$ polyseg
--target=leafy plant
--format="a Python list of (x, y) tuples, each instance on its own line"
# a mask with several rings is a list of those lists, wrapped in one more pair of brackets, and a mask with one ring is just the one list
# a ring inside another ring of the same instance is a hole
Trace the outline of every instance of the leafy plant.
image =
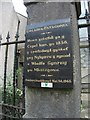
[[(14, 95), (13, 92), (13, 88), (14, 90), (13, 86), (9, 80), (6, 87), (6, 104), (13, 104), (13, 98), (14, 100), (13, 95)], [(18, 104), (19, 104), (20, 100), (22, 97), (22, 91), (20, 89), (16, 88), (15, 89), (15, 103)], [(2, 87), (2, 102), (4, 102), (4, 87)]]
[[(6, 93), (5, 97), (6, 95), (5, 99), (6, 98), (5, 102), (6, 100), (6, 104), (13, 104), (14, 99), (13, 95), (14, 97), (14, 92), (13, 79), (11, 72), (7, 77), (6, 80), (6, 82), (7, 80), (6, 85), (5, 93), (4, 93), (4, 86), (1, 87), (2, 99), (2, 104), (4, 101), (4, 94), (5, 94)], [(15, 87), (15, 103), (18, 104), (19, 104), (22, 97), (22, 90), (18, 89), (20, 88)], [(18, 69), (16, 72), (17, 76), (21, 73), (21, 69)], [(3, 82), (3, 78), (1, 76), (0, 79), (2, 79)]]

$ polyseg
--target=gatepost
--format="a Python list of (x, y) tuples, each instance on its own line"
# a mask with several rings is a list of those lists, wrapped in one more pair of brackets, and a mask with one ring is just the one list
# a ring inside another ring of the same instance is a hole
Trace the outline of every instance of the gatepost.
[(80, 75), (80, 67), (79, 38), (78, 33), (77, 18), (76, 3), (65, 2), (30, 2), (30, 0), (26, 1), (24, 0), (26, 7), (27, 5), (28, 21), (26, 31), (25, 53), (24, 73), (25, 77), (26, 93), (26, 98), (25, 96), (26, 101), (25, 105), (26, 113), (23, 118), (80, 118), (80, 94), (81, 90)]

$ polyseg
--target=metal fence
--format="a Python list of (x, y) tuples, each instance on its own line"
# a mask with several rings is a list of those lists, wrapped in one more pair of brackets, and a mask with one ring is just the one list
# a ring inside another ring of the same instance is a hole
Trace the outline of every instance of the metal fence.
[[(3, 43), (0, 43), (1, 46), (6, 46), (5, 50), (5, 54), (4, 75), (3, 81), (2, 94), (2, 103), (0, 105), (2, 108), (2, 119), (6, 120), (11, 119), (22, 118), (23, 114), (24, 116), (25, 110), (25, 89), (24, 78), (24, 74), (22, 77), (22, 89), (19, 89), (19, 87), (17, 83), (18, 83), (18, 76), (17, 71), (19, 67), (18, 66), (18, 44), (21, 44), (25, 42), (25, 40), (21, 41), (18, 41), (19, 37), (19, 27), (20, 21), (18, 21), (17, 33), (16, 34), (15, 38), (16, 40), (12, 42), (9, 41), (10, 38), (9, 31), (6, 38), (7, 42)], [(7, 70), (8, 58), (8, 54), (9, 46), (11, 45), (15, 45), (14, 56), (13, 72), (12, 82), (8, 81), (10, 82), (7, 82)]]
[[(90, 99), (89, 101), (90, 95), (90, 78), (89, 80), (90, 76), (90, 10), (88, 14), (87, 9), (85, 9), (85, 16), (78, 19), (85, 20), (86, 24), (83, 24), (79, 25), (79, 29), (86, 28), (87, 28), (87, 38), (84, 38), (84, 41), (81, 41), (80, 46), (81, 50), (80, 48), (81, 52), (81, 54), (84, 53), (84, 58), (87, 59), (83, 62), (85, 66), (83, 67), (81, 64), (81, 68), (83, 68), (83, 72), (81, 70), (81, 73), (84, 73), (86, 74), (81, 78), (81, 89), (82, 87), (81, 94), (81, 118), (90, 118)], [(84, 63), (85, 62), (87, 63)], [(85, 72), (86, 70), (86, 73)]]

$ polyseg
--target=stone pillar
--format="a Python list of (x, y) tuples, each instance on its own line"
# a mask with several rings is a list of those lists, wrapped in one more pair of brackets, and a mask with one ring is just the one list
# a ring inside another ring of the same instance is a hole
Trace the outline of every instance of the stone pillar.
[(49, 21), (49, 20), (53, 20), (65, 18), (71, 18), (72, 26), (70, 27), (72, 27), (73, 53), (73, 89), (52, 89), (36, 88), (26, 87), (26, 101), (25, 105), (26, 113), (24, 116), (24, 118), (80, 118), (80, 94), (81, 90), (80, 75), (80, 62), (79, 43), (78, 30), (77, 21), (77, 17), (75, 3), (65, 2), (40, 2), (34, 3), (36, 2), (30, 3), (31, 2), (26, 2), (25, 4), (27, 7), (28, 19), (28, 23), (26, 24), (31, 24)]

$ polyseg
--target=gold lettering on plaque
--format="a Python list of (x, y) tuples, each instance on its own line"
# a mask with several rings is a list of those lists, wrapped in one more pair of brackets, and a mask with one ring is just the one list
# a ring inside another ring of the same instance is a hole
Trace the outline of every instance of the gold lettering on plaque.
[(63, 35), (60, 37), (63, 39), (66, 37)]
[(27, 57), (27, 60), (33, 60), (33, 57)]
[(32, 65), (45, 65), (45, 63), (43, 62), (31, 62)]
[(47, 44), (39, 44), (39, 47), (43, 47), (48, 46)]
[(54, 49), (52, 51), (57, 53), (58, 52), (64, 51), (68, 51), (68, 47), (64, 48)]
[(37, 42), (38, 39), (28, 39), (27, 42)]
[(49, 74), (46, 76), (50, 77), (54, 75)]
[(54, 62), (48, 61), (47, 64), (52, 66), (55, 65), (65, 65), (66, 66), (67, 65), (67, 61), (63, 62), (65, 61), (59, 62)]
[(29, 45), (29, 48), (33, 48), (38, 47), (38, 44), (34, 44), (36, 45)]
[(55, 38), (56, 40), (62, 38), (59, 36), (55, 36)]
[(47, 73), (52, 72), (59, 72), (59, 69), (46, 69), (48, 68), (45, 69), (41, 68), (43, 69), (39, 68), (34, 68), (34, 71), (37, 72), (49, 72)]
[(54, 75), (48, 74), (49, 75), (42, 74), (41, 76), (43, 77), (47, 76), (48, 77), (52, 77)]
[(51, 52), (51, 48), (49, 49), (44, 49), (38, 50), (40, 49), (36, 50), (30, 52), (32, 53), (50, 53)]
[(67, 79), (65, 80), (52, 80), (53, 83), (64, 83), (64, 84), (68, 83), (72, 83), (72, 81)]
[(59, 28), (68, 27), (68, 24), (66, 23), (62, 23), (64, 24), (59, 24), (55, 25), (45, 26), (40, 28), (32, 29), (31, 29), (26, 32), (33, 32), (46, 30), (50, 29), (54, 29)]
[(52, 56), (54, 60), (56, 57), (55, 55)]
[(39, 38), (39, 41), (50, 40), (54, 39), (54, 36), (49, 36), (47, 37)]
[(32, 72), (34, 70), (30, 69), (27, 69), (27, 72)]
[(69, 54), (60, 55), (56, 55), (56, 58), (60, 58), (58, 59), (65, 58), (70, 58), (71, 56), (70, 52)]
[(40, 56), (34, 56), (34, 59), (38, 59), (36, 60), (43, 59), (41, 60), (46, 59), (51, 59), (53, 57), (51, 56), (42, 56), (38, 55)]
[(55, 45), (55, 43), (49, 43), (49, 45), (50, 47)]
[(66, 41), (61, 40), (63, 41), (58, 41), (57, 40), (56, 45), (64, 45), (69, 43), (65, 40)]

